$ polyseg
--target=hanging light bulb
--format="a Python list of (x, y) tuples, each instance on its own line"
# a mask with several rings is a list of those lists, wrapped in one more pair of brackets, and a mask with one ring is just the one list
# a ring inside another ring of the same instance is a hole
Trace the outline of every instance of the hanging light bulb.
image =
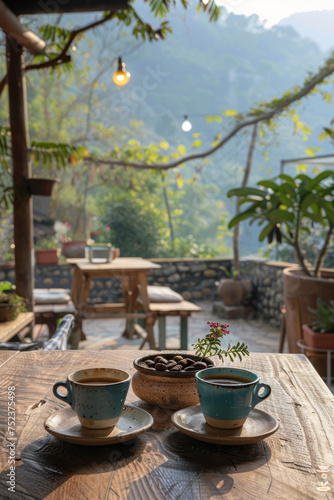
[(113, 78), (113, 82), (118, 86), (126, 86), (129, 81), (131, 76), (129, 72), (125, 70), (125, 63), (123, 63), (121, 57), (119, 57), (118, 60), (118, 67), (116, 72), (114, 73)]
[(192, 125), (190, 121), (189, 120), (187, 115), (185, 115), (184, 118), (184, 120), (181, 126), (182, 130), (186, 132), (190, 131), (192, 129)]

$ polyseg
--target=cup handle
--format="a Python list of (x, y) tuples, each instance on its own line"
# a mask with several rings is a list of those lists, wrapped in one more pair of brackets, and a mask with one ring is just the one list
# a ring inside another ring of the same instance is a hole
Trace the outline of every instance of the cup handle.
[[(260, 402), (266, 399), (271, 393), (271, 387), (267, 384), (260, 382), (254, 387), (252, 406), (251, 404), (252, 409)], [(264, 391), (260, 396), (259, 391), (263, 386)]]
[[(53, 394), (59, 399), (67, 403), (72, 406), (72, 401), (71, 388), (68, 382), (69, 381), (62, 382), (64, 381), (59, 381), (54, 384), (53, 389)], [(58, 392), (58, 387), (63, 387), (68, 390), (67, 391), (67, 395), (63, 395)]]

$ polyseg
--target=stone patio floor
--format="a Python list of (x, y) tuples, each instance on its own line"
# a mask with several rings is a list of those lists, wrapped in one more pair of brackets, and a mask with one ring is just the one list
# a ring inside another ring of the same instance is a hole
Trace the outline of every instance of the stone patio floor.
[[(258, 319), (226, 319), (218, 317), (217, 314), (212, 313), (212, 302), (199, 302), (198, 304), (201, 308), (201, 312), (193, 314), (188, 320), (188, 348), (191, 349), (191, 344), (195, 342), (199, 336), (202, 337), (209, 332), (207, 321), (217, 321), (230, 324), (231, 333), (227, 337), (223, 347), (227, 346), (228, 341), (232, 344), (241, 341), (246, 344), (251, 352), (278, 352), (278, 348), (280, 335), (279, 328), (275, 328), (264, 322)], [(128, 339), (122, 336), (125, 324), (125, 319), (91, 319), (83, 321), (83, 330), (86, 335), (87, 340), (80, 342), (79, 349), (99, 350), (104, 349), (138, 349), (142, 341), (140, 338)], [(166, 349), (180, 349), (180, 317), (167, 317), (166, 322)], [(158, 339), (157, 324), (155, 330), (156, 339)], [(148, 343), (146, 343), (144, 348), (149, 349)]]

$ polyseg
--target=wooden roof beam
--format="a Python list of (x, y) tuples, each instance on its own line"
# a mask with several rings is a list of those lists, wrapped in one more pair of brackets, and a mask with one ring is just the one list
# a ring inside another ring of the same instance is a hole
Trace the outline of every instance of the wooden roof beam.
[(0, 26), (3, 30), (10, 38), (15, 40), (19, 44), (26, 48), (30, 52), (33, 54), (37, 54), (43, 51), (46, 45), (45, 41), (43, 40), (31, 31), (26, 31), (20, 21), (10, 9), (0, 0)]

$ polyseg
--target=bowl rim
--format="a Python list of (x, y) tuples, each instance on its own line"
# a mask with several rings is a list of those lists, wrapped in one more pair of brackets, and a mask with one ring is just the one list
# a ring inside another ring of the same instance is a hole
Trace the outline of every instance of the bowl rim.
[[(186, 358), (199, 360), (199, 356), (194, 354), (190, 354), (180, 351), (157, 351), (156, 353), (147, 355), (140, 357), (136, 358), (133, 362), (134, 368), (139, 372), (149, 376), (164, 378), (173, 378), (171, 379), (180, 378), (186, 379), (189, 378), (194, 378), (196, 373), (201, 370), (203, 370), (203, 368), (196, 371), (186, 372), (166, 372), (154, 370), (151, 370), (140, 365), (142, 363), (149, 359), (154, 358), (158, 356), (162, 356), (168, 360), (173, 358), (174, 356), (179, 355), (186, 357)], [(209, 367), (216, 367), (216, 362), (210, 357), (206, 357), (205, 360), (210, 362), (211, 366)]]

